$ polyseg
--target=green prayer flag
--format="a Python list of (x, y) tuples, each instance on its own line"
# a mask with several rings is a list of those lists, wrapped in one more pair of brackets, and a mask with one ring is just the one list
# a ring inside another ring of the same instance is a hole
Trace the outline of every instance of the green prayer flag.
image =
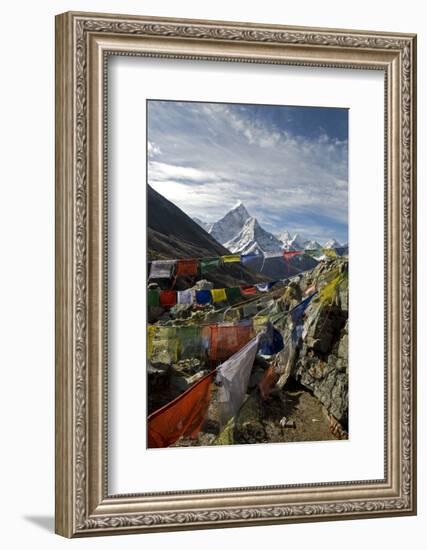
[(211, 271), (218, 267), (219, 263), (219, 258), (215, 257), (217, 258), (205, 258), (200, 260), (200, 265), (201, 273), (202, 275)]
[(159, 306), (160, 304), (160, 294), (158, 290), (154, 289), (149, 289), (147, 293), (148, 306)]
[(194, 357), (199, 358), (203, 358), (203, 343), (201, 333), (201, 327), (196, 325), (187, 325), (187, 326), (176, 327), (176, 336), (179, 343), (179, 354), (181, 359), (186, 359)]
[(240, 299), (241, 297), (240, 287), (231, 287), (226, 289), (226, 293), (228, 301), (230, 302), (234, 302)]

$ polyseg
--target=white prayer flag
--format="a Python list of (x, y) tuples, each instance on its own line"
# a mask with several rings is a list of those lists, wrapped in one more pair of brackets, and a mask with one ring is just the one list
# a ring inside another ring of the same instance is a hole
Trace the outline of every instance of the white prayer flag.
[(171, 276), (172, 268), (173, 268), (177, 260), (157, 260), (152, 262), (150, 272), (149, 279), (170, 278)]
[(186, 290), (177, 292), (177, 303), (180, 304), (191, 305), (194, 301), (194, 292), (191, 288)]
[(243, 402), (247, 389), (251, 372), (258, 348), (259, 335), (250, 341), (240, 350), (231, 357), (218, 368), (217, 381), (221, 384), (218, 391), (218, 398), (220, 418), (222, 425), (226, 423), (230, 417), (235, 416), (239, 410)]

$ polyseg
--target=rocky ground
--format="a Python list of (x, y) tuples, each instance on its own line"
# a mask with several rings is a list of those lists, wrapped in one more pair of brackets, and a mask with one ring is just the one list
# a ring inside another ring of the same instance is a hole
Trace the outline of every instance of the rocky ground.
[[(277, 289), (259, 305), (257, 314), (274, 319), (285, 343), (284, 350), (270, 359), (257, 357), (251, 375), (246, 399), (237, 416), (226, 426), (221, 426), (218, 420), (215, 383), (213, 387), (211, 403), (206, 420), (197, 440), (177, 440), (175, 446), (307, 441), (315, 441), (348, 438), (348, 305), (347, 260), (340, 258), (323, 261), (311, 271), (298, 275)], [(174, 365), (150, 364), (148, 375), (148, 413), (167, 403), (208, 372), (209, 366), (198, 358), (181, 361)], [(319, 292), (306, 310), (302, 331), (302, 338), (297, 345), (292, 345), (293, 322), (287, 312), (313, 292), (313, 287)], [(214, 308), (210, 307), (203, 311), (171, 311), (159, 322), (166, 323), (186, 322), (196, 316), (198, 320), (209, 322), (220, 320)], [(276, 372), (276, 384), (268, 399), (262, 399), (258, 385), (266, 370), (271, 365)]]

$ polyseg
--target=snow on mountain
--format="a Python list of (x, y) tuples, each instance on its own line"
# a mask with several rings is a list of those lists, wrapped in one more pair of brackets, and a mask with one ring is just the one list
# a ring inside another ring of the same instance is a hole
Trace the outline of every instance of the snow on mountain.
[(333, 239), (329, 239), (323, 246), (323, 248), (327, 248), (328, 249), (340, 247), (342, 246), (336, 239), (332, 238)]
[(292, 235), (287, 231), (285, 231), (277, 235), (277, 238), (285, 245), (292, 239)]
[(300, 250), (304, 249), (304, 244), (305, 246), (306, 240), (299, 234), (297, 232), (289, 242), (289, 246), (295, 250)]
[(304, 249), (306, 244), (308, 241), (301, 236), (301, 235), (297, 233), (292, 236), (288, 231), (281, 233), (280, 238), (282, 242), (282, 248), (287, 251), (296, 250), (300, 250)]
[[(282, 250), (321, 250), (322, 246), (314, 239), (309, 240), (297, 233), (292, 235), (289, 231), (284, 231), (276, 236), (262, 228), (257, 219), (251, 216), (242, 202), (240, 201), (219, 220), (213, 223), (208, 223), (204, 222), (198, 218), (193, 219), (199, 225), (220, 243), (230, 250), (233, 253), (244, 253), (255, 252), (260, 254), (280, 252)], [(334, 239), (330, 239), (324, 245), (325, 248), (334, 248), (341, 247), (340, 243)]]
[(321, 249), (321, 245), (316, 241), (314, 240), (310, 240), (305, 242), (304, 249), (307, 250), (319, 250)]
[(198, 218), (194, 216), (193, 221), (194, 221), (201, 227), (206, 231), (209, 233), (211, 229), (213, 224), (204, 222)]
[(223, 244), (234, 238), (243, 228), (246, 222), (251, 217), (241, 201), (239, 201), (223, 218), (212, 224), (209, 233), (219, 242)]
[(256, 218), (252, 217), (249, 217), (238, 234), (223, 245), (233, 253), (241, 253), (246, 254), (252, 252), (260, 254), (266, 252), (280, 252), (283, 244), (274, 235), (268, 232), (261, 227)]

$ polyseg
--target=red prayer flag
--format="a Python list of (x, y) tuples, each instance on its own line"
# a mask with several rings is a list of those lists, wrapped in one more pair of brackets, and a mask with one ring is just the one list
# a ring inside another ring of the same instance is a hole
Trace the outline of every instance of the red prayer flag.
[(303, 254), (305, 252), (303, 251), (284, 251), (283, 254), (285, 261), (287, 261), (291, 258), (297, 255)]
[(257, 292), (257, 290), (255, 286), (249, 285), (244, 285), (240, 287), (240, 291), (243, 296), (251, 296), (256, 294)]
[(195, 438), (200, 430), (207, 413), (211, 394), (211, 385), (215, 371), (213, 371), (202, 378), (178, 397), (168, 404), (148, 416), (147, 423), (148, 448), (160, 448), (170, 446), (182, 436), (187, 437)]
[(263, 376), (258, 385), (261, 395), (262, 399), (264, 400), (268, 399), (272, 389), (275, 384), (277, 379), (277, 375), (273, 366), (270, 366), (265, 372)]
[(242, 348), (252, 337), (252, 324), (246, 325), (232, 325), (228, 326), (218, 325), (214, 325), (210, 326), (210, 337), (209, 358), (214, 361), (223, 361), (227, 359)]
[(177, 261), (175, 268), (175, 277), (182, 276), (192, 276), (197, 275), (198, 271), (198, 261), (195, 259), (182, 259)]
[(163, 307), (170, 307), (176, 305), (177, 301), (177, 295), (176, 291), (172, 290), (164, 290), (160, 292), (160, 305)]

